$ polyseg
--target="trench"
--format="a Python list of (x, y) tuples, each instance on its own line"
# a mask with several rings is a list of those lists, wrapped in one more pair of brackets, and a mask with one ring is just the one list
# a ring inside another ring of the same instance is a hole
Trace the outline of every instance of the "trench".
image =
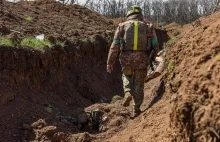
[[(99, 128), (97, 123), (91, 127), (88, 127), (88, 123), (79, 126), (79, 121), (84, 119), (86, 108), (95, 104), (109, 104), (113, 100), (114, 96), (122, 97), (123, 95), (121, 76), (120, 72), (121, 68), (118, 62), (116, 63), (114, 72), (111, 74), (106, 73), (106, 61), (108, 52), (110, 45), (109, 40), (97, 35), (84, 40), (67, 42), (68, 43), (65, 47), (56, 46), (43, 50), (28, 49), (23, 47), (19, 48), (15, 48), (3, 46), (0, 49), (0, 80), (1, 78), (0, 87), (0, 103), (1, 107), (0, 112), (2, 119), (0, 125), (1, 134), (0, 139), (8, 141), (23, 141), (25, 140), (30, 141), (35, 139), (39, 134), (33, 134), (33, 130), (26, 130), (26, 125), (35, 124), (32, 122), (40, 122), (37, 120), (44, 120), (48, 123), (47, 125), (57, 126), (58, 131), (66, 133), (73, 133), (88, 132), (92, 134), (96, 134), (100, 132)], [(160, 42), (160, 49), (162, 48), (162, 44), (168, 40), (168, 37), (165, 31), (157, 30), (157, 34)], [(129, 117), (129, 110), (126, 110), (126, 113), (123, 119), (126, 122)], [(116, 114), (121, 112), (116, 111)], [(41, 136), (37, 138), (40, 140)]]
[[(1, 47), (0, 50), (0, 79), (1, 77), (0, 88), (1, 92), (0, 99), (2, 122), (0, 124), (1, 132), (1, 139), (10, 141), (23, 139), (24, 135), (18, 128), (25, 124), (29, 124), (41, 118), (47, 118), (52, 119), (56, 118), (60, 120), (67, 116), (71, 116), (69, 120), (73, 121), (83, 112), (85, 108), (95, 103), (107, 103), (111, 101), (112, 97), (118, 94), (122, 94), (120, 70), (119, 64), (116, 65), (114, 74), (109, 75), (106, 71), (106, 60), (109, 45), (106, 40), (100, 37), (101, 38), (92, 39), (93, 43), (89, 40), (76, 44), (72, 43), (64, 47), (53, 47), (43, 51), (35, 50), (31, 50), (23, 48)], [(15, 137), (9, 137), (8, 132), (12, 133)], [(77, 132), (77, 129), (72, 129), (71, 132)]]

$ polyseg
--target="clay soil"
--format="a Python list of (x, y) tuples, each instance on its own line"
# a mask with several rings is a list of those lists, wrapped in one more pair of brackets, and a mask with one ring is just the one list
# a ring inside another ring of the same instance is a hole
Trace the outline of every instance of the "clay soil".
[[(203, 17), (191, 24), (182, 27), (176, 24), (172, 24), (166, 27), (179, 32), (171, 36), (178, 35), (174, 44), (168, 44), (166, 62), (168, 67), (162, 75), (145, 83), (145, 98), (141, 107), (142, 113), (139, 117), (131, 120), (132, 105), (126, 108), (121, 106), (123, 94), (120, 70), (120, 65), (116, 63), (114, 72), (110, 74), (106, 73), (106, 59), (111, 40), (116, 26), (112, 20), (79, 5), (65, 5), (52, 1), (46, 1), (11, 3), (4, 3), (0, 2), (0, 33), (5, 36), (16, 33), (19, 38), (44, 34), (51, 42), (60, 41), (65, 42), (65, 48), (53, 47), (44, 51), (23, 49), (0, 46), (0, 141), (4, 142), (13, 141), (40, 141), (113, 142), (186, 142), (214, 142), (219, 141), (220, 128), (219, 123), (220, 92), (219, 88), (220, 80), (220, 41), (219, 36), (220, 20), (220, 12), (207, 17)], [(91, 125), (85, 121), (86, 117), (86, 112), (98, 109), (103, 112), (101, 129), (91, 129)], [(162, 49), (162, 43), (168, 40), (166, 32), (157, 29), (157, 34), (161, 42), (160, 46)], [(31, 21), (27, 21), (26, 17), (32, 17)]]
[(170, 68), (169, 78), (167, 92), (171, 96), (172, 108), (171, 118), (172, 126), (178, 128), (178, 129), (174, 135), (174, 141), (193, 141), (204, 142), (208, 141), (212, 142), (219, 141), (220, 127), (219, 123), (220, 121), (220, 90), (219, 86), (220, 82), (220, 64), (219, 60), (220, 54), (220, 38), (219, 34), (220, 30), (220, 14), (219, 12), (209, 16), (200, 18), (194, 22), (183, 27), (181, 35), (177, 37), (176, 41), (172, 47), (168, 49), (168, 56), (167, 63)]

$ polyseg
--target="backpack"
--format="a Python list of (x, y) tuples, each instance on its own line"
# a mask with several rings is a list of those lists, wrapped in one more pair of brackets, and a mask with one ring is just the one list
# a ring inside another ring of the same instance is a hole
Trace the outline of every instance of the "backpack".
[(149, 31), (150, 33), (150, 27), (145, 22), (141, 21), (135, 21), (132, 20), (119, 24), (120, 34), (121, 47), (121, 51), (144, 51), (149, 52), (151, 47), (151, 43), (149, 38), (147, 34)]

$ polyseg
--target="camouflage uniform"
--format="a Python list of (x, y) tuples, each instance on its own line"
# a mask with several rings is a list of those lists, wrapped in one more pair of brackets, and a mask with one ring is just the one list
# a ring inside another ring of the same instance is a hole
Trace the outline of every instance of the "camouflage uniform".
[[(109, 65), (113, 65), (114, 64), (116, 60), (118, 55), (119, 55), (119, 60), (122, 67), (122, 77), (123, 83), (124, 93), (128, 92), (133, 96), (134, 102), (134, 111), (136, 111), (140, 110), (140, 105), (142, 104), (144, 96), (144, 80), (147, 74), (147, 69), (149, 62), (149, 52), (139, 51), (124, 51), (120, 50), (120, 43), (117, 43), (113, 42), (110, 48), (108, 56), (107, 64)], [(126, 22), (131, 20), (134, 21), (143, 21), (143, 16), (140, 14), (137, 14), (129, 16)], [(114, 37), (114, 41), (116, 40), (120, 40), (121, 38), (121, 33), (120, 29), (122, 24), (124, 23), (120, 23), (115, 33)], [(146, 38), (153, 37), (157, 38), (155, 32), (152, 28), (152, 33), (148, 36), (146, 32)]]

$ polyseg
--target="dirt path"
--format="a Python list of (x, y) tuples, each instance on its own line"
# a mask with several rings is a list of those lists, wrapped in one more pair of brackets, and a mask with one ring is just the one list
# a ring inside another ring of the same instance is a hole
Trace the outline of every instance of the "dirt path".
[[(160, 78), (155, 78), (157, 79), (152, 80), (145, 84), (145, 96), (143, 104), (141, 109), (144, 111), (139, 117), (133, 120), (129, 120), (126, 128), (122, 131), (117, 133), (113, 136), (110, 138), (104, 140), (107, 142), (159, 142), (169, 142), (171, 141), (170, 134), (171, 136), (171, 131), (169, 126), (170, 124), (170, 120), (169, 116), (170, 112), (170, 104), (167, 96), (158, 96), (155, 98), (153, 94), (152, 96), (152, 91), (156, 89), (156, 86), (160, 84)], [(149, 104), (152, 107), (148, 108)]]

